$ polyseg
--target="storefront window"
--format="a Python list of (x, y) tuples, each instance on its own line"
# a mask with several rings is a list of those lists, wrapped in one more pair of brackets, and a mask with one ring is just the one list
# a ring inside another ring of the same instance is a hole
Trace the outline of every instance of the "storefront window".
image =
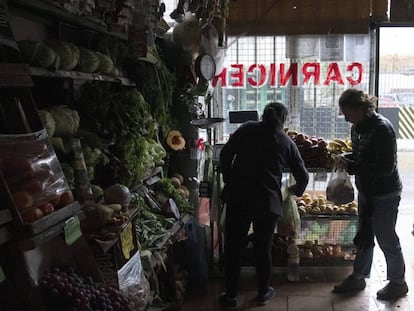
[[(253, 37), (229, 37), (227, 53), (223, 71), (215, 77), (213, 84), (222, 99), (223, 116), (227, 118), (230, 111), (255, 110), (261, 115), (264, 107), (269, 101), (280, 101), (287, 105), (290, 112), (290, 117), (287, 123), (288, 127), (311, 136), (323, 137), (327, 139), (349, 137), (349, 125), (339, 113), (337, 102), (342, 91), (349, 87), (357, 87), (367, 91), (369, 78), (370, 53), (369, 34), (365, 35), (325, 35)], [(222, 140), (226, 140), (231, 133), (237, 128), (238, 124), (231, 124), (227, 122), (223, 124)]]
[(401, 143), (411, 143), (414, 138), (414, 44), (411, 39), (414, 34), (414, 27), (381, 27), (379, 30), (380, 48), (378, 84), (379, 112), (386, 116), (392, 122), (397, 135)]

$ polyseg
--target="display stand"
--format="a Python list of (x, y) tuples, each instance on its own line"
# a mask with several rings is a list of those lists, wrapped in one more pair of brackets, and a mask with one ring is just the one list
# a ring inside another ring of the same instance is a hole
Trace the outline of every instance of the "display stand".
[[(77, 220), (77, 224), (83, 215), (77, 202), (72, 203), (34, 222), (26, 223), (21, 216), (18, 203), (12, 195), (2, 171), (0, 171), (0, 198), (3, 204), (0, 210), (0, 249), (0, 264), (2, 289), (0, 297), (1, 306), (7, 310), (44, 310), (45, 306), (38, 285), (39, 280), (46, 271), (57, 265), (71, 265), (78, 271), (98, 281), (101, 279), (93, 258), (81, 234), (79, 227), (73, 225), (73, 220)], [(28, 66), (21, 63), (19, 52), (8, 23), (8, 14), (5, 0), (0, 2), (0, 16), (3, 22), (0, 28), (0, 91), (1, 95), (0, 110), (0, 130), (2, 134), (16, 135), (34, 132), (44, 129), (39, 117), (29, 88), (33, 85)]]

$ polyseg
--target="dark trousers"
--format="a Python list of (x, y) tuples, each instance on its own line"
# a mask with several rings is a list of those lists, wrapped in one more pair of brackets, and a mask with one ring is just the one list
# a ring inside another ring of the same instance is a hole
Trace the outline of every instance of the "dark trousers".
[(277, 215), (271, 213), (267, 213), (263, 215), (254, 215), (252, 212), (242, 211), (236, 206), (228, 205), (226, 211), (225, 234), (225, 243), (224, 247), (225, 251), (225, 286), (226, 294), (230, 297), (236, 297), (244, 250), (246, 246), (248, 233), (251, 223), (253, 223), (254, 239), (254, 246), (256, 265), (257, 286), (259, 295), (263, 295), (268, 289), (270, 282), (272, 267), (272, 245)]

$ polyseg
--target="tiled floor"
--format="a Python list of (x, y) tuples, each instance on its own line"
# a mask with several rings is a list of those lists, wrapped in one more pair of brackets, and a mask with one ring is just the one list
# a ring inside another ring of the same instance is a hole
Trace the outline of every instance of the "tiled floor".
[[(371, 276), (367, 281), (367, 289), (354, 295), (339, 295), (331, 293), (333, 286), (351, 273), (353, 267), (347, 266), (301, 267), (301, 278), (299, 282), (291, 283), (286, 280), (286, 269), (275, 266), (272, 277), (272, 285), (276, 291), (276, 297), (267, 305), (263, 307), (257, 307), (253, 301), (256, 294), (255, 290), (256, 286), (254, 269), (250, 267), (243, 268), (241, 276), (240, 290), (237, 298), (238, 302), (238, 310), (267, 311), (372, 311), (394, 311), (398, 310), (405, 311), (414, 311), (414, 238), (411, 232), (413, 228), (414, 216), (414, 184), (413, 161), (404, 162), (409, 166), (408, 174), (403, 175), (404, 190), (402, 198), (397, 226), (406, 262), (406, 278), (410, 291), (407, 296), (393, 302), (384, 302), (376, 299), (376, 292), (386, 284), (386, 267), (384, 258), (377, 246)], [(209, 311), (220, 310), (217, 299), (222, 290), (223, 282), (222, 277), (211, 277), (207, 289), (204, 291), (187, 295), (182, 308), (183, 311)], [(410, 153), (409, 158), (414, 155)]]
[[(351, 271), (351, 267), (302, 267), (300, 281), (293, 283), (287, 281), (284, 269), (275, 267), (271, 283), (276, 290), (276, 296), (267, 306), (259, 307), (254, 303), (255, 292), (255, 274), (253, 268), (243, 268), (239, 293), (237, 298), (238, 304), (238, 310), (285, 311), (321, 311), (392, 310), (398, 310), (405, 311), (414, 310), (414, 296), (410, 293), (405, 297), (393, 302), (383, 302), (376, 299), (376, 291), (386, 284), (383, 269), (383, 262), (377, 259), (371, 278), (367, 280), (367, 289), (354, 295), (339, 295), (331, 293), (333, 286), (347, 276)], [(207, 290), (196, 294), (188, 295), (183, 306), (182, 311), (205, 311), (222, 310), (218, 305), (217, 298), (222, 288), (222, 279), (210, 279)], [(413, 273), (413, 258), (411, 261), (407, 260), (408, 271), (407, 280), (410, 288), (414, 290)]]

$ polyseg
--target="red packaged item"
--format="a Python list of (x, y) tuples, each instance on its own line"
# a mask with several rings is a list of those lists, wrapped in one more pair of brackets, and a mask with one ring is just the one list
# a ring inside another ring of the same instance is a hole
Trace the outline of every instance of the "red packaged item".
[[(17, 208), (25, 223), (31, 223), (52, 212), (60, 206), (60, 197), (70, 190), (54, 150), (49, 140), (46, 130), (42, 130), (37, 132), (27, 134), (5, 135), (0, 135), (0, 169), (4, 176)], [(56, 206), (52, 202), (59, 202)]]

